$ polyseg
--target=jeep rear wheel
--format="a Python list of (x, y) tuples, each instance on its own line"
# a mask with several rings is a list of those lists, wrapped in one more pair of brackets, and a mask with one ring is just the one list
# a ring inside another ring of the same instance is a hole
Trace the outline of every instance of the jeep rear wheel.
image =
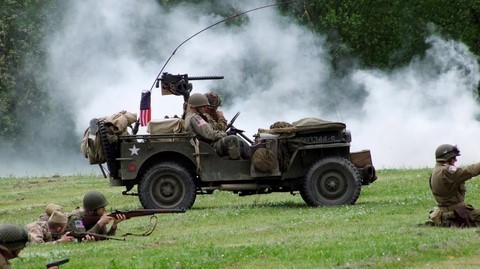
[(354, 204), (360, 195), (361, 187), (361, 178), (359, 172), (349, 160), (338, 157), (331, 157), (318, 161), (312, 165), (306, 175), (302, 186), (300, 192), (303, 199), (309, 206), (324, 206), (341, 205)]
[(189, 209), (193, 205), (196, 198), (196, 188), (191, 174), (184, 168), (177, 164), (168, 162), (155, 165), (147, 171), (141, 180), (138, 186), (138, 190), (140, 201), (144, 208), (151, 209)]
[(108, 138), (108, 132), (106, 126), (105, 126), (103, 121), (102, 121), (98, 123), (98, 125), (99, 131), (105, 157), (105, 159), (109, 172), (110, 176), (116, 179), (118, 176), (119, 164), (117, 160), (116, 162), (116, 158), (118, 154), (118, 148), (116, 144), (110, 144), (110, 142)]

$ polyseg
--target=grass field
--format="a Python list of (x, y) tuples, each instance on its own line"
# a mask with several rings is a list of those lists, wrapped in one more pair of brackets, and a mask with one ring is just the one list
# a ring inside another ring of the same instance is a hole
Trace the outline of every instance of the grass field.
[[(480, 266), (480, 229), (453, 229), (419, 226), (427, 220), (427, 213), (435, 205), (428, 186), (429, 169), (415, 170), (378, 170), (378, 180), (371, 185), (363, 188), (356, 205), (318, 208), (307, 207), (299, 195), (275, 194), (240, 197), (230, 193), (216, 192), (212, 195), (198, 196), (192, 209), (183, 214), (159, 214), (157, 229), (148, 237), (127, 236), (125, 241), (108, 240), (98, 242), (30, 245), (22, 251), (19, 258), (12, 260), (12, 268), (44, 268), (45, 263), (67, 257), (71, 260), (60, 268), (287, 268), (476, 268)], [(62, 204), (68, 212), (81, 205), (83, 193), (94, 189), (103, 192), (109, 201), (108, 210), (140, 208), (137, 196), (122, 196), (123, 187), (109, 187), (107, 180), (96, 176), (49, 177), (47, 178), (0, 178), (0, 186), (3, 191), (0, 195), (0, 223), (12, 223), (23, 225), (33, 221), (41, 214), (48, 203)], [(150, 223), (150, 217), (139, 217), (119, 223), (118, 236), (128, 232), (140, 233), (146, 230)], [(467, 183), (467, 202), (480, 207), (479, 191), (480, 185), (475, 179)]]

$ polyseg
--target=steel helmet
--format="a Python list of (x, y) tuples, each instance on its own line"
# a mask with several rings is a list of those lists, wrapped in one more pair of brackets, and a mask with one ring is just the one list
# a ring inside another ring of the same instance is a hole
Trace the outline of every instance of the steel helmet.
[(218, 94), (217, 94), (213, 92), (209, 92), (211, 93), (206, 93), (205, 95), (207, 98), (211, 108), (213, 109), (217, 109), (218, 107), (222, 105), (222, 101)]
[(459, 150), (456, 145), (445, 144), (441, 144), (443, 145), (438, 146), (435, 152), (436, 161), (445, 162), (449, 160), (454, 157), (459, 156), (461, 155)]
[(0, 226), (0, 245), (12, 251), (17, 251), (15, 250), (23, 249), (28, 241), (28, 235), (27, 231), (23, 228), (17, 225), (9, 224), (5, 224)]
[(108, 205), (108, 203), (104, 195), (101, 193), (97, 191), (90, 191), (85, 194), (85, 195), (83, 199), (83, 208), (87, 211), (93, 211), (99, 208), (100, 208), (104, 207)]
[(195, 93), (191, 95), (188, 100), (188, 104), (192, 107), (196, 108), (197, 107), (207, 106), (210, 105), (208, 100), (206, 96), (202, 94), (198, 93)]

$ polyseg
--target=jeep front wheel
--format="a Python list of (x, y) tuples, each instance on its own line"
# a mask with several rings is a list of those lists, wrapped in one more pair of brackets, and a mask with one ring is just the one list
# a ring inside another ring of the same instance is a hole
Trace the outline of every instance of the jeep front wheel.
[(151, 209), (189, 209), (193, 205), (196, 198), (196, 190), (192, 175), (184, 168), (177, 164), (168, 162), (155, 165), (147, 171), (139, 183), (138, 186), (139, 199), (144, 208)]
[(306, 175), (302, 186), (300, 192), (303, 199), (309, 206), (328, 206), (354, 204), (360, 195), (361, 187), (361, 178), (359, 172), (349, 160), (338, 157), (331, 157), (315, 162), (310, 168)]

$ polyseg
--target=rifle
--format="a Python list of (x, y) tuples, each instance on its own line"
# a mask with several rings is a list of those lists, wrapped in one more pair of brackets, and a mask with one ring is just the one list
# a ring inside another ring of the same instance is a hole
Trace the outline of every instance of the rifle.
[(68, 258), (65, 258), (52, 262), (46, 264), (46, 268), (48, 269), (55, 266), (59, 266), (68, 262), (69, 262), (69, 259)]
[(70, 231), (68, 234), (69, 235), (75, 238), (80, 242), (82, 241), (82, 239), (86, 238), (87, 235), (92, 237), (96, 239), (94, 240), (114, 240), (125, 241), (125, 238), (120, 238), (104, 235), (90, 232), (86, 232), (78, 233)]
[[(115, 218), (117, 214), (123, 214), (127, 220), (128, 219), (135, 217), (151, 215), (157, 214), (176, 213), (183, 213), (187, 210), (181, 209), (138, 209), (134, 210), (115, 210), (106, 215)], [(91, 215), (86, 215), (81, 219), (86, 229), (88, 230), (93, 227), (97, 223), (101, 216)]]

